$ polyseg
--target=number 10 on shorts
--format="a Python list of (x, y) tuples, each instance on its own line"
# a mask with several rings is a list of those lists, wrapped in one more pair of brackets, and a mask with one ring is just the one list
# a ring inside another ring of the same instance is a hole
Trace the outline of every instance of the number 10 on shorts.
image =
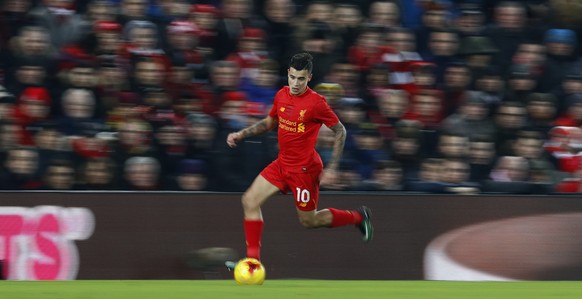
[(310, 200), (310, 192), (306, 189), (302, 189), (298, 187), (296, 189), (296, 200), (298, 205), (302, 207), (305, 207)]

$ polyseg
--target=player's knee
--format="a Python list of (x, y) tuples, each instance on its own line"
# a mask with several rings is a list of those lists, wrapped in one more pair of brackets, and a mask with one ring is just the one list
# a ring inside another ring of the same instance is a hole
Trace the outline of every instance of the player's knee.
[(319, 224), (316, 218), (314, 217), (299, 217), (299, 221), (303, 227), (308, 228), (314, 228), (319, 227)]
[(244, 210), (253, 210), (259, 208), (259, 206), (256, 200), (247, 192), (245, 192), (242, 197), (241, 200), (242, 205)]

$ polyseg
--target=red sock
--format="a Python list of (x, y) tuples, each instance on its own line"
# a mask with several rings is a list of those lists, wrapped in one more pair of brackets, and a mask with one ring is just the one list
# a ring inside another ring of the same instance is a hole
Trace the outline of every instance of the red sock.
[(244, 227), (246, 240), (247, 250), (247, 257), (256, 258), (254, 259), (260, 260), (260, 254), (261, 238), (264, 224), (263, 220), (248, 220), (244, 219)]
[(358, 212), (354, 210), (340, 210), (332, 208), (328, 208), (332, 215), (332, 222), (330, 227), (337, 227), (341, 226), (357, 224), (362, 221), (362, 215)]

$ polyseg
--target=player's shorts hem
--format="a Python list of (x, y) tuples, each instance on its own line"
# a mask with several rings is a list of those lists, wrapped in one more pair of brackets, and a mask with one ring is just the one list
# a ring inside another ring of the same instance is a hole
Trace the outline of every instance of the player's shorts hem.
[(280, 184), (270, 179), (262, 173), (260, 173), (261, 178), (262, 177), (268, 182), (278, 188), (281, 193), (286, 194), (288, 191)]

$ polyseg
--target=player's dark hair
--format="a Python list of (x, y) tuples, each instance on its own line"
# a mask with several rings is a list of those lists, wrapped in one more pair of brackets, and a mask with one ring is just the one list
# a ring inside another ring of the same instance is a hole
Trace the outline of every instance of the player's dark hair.
[(312, 73), (313, 67), (313, 57), (309, 53), (303, 52), (305, 53), (299, 53), (294, 55), (291, 59), (289, 64), (289, 68), (293, 68), (299, 71), (304, 70), (308, 70), (309, 73)]

